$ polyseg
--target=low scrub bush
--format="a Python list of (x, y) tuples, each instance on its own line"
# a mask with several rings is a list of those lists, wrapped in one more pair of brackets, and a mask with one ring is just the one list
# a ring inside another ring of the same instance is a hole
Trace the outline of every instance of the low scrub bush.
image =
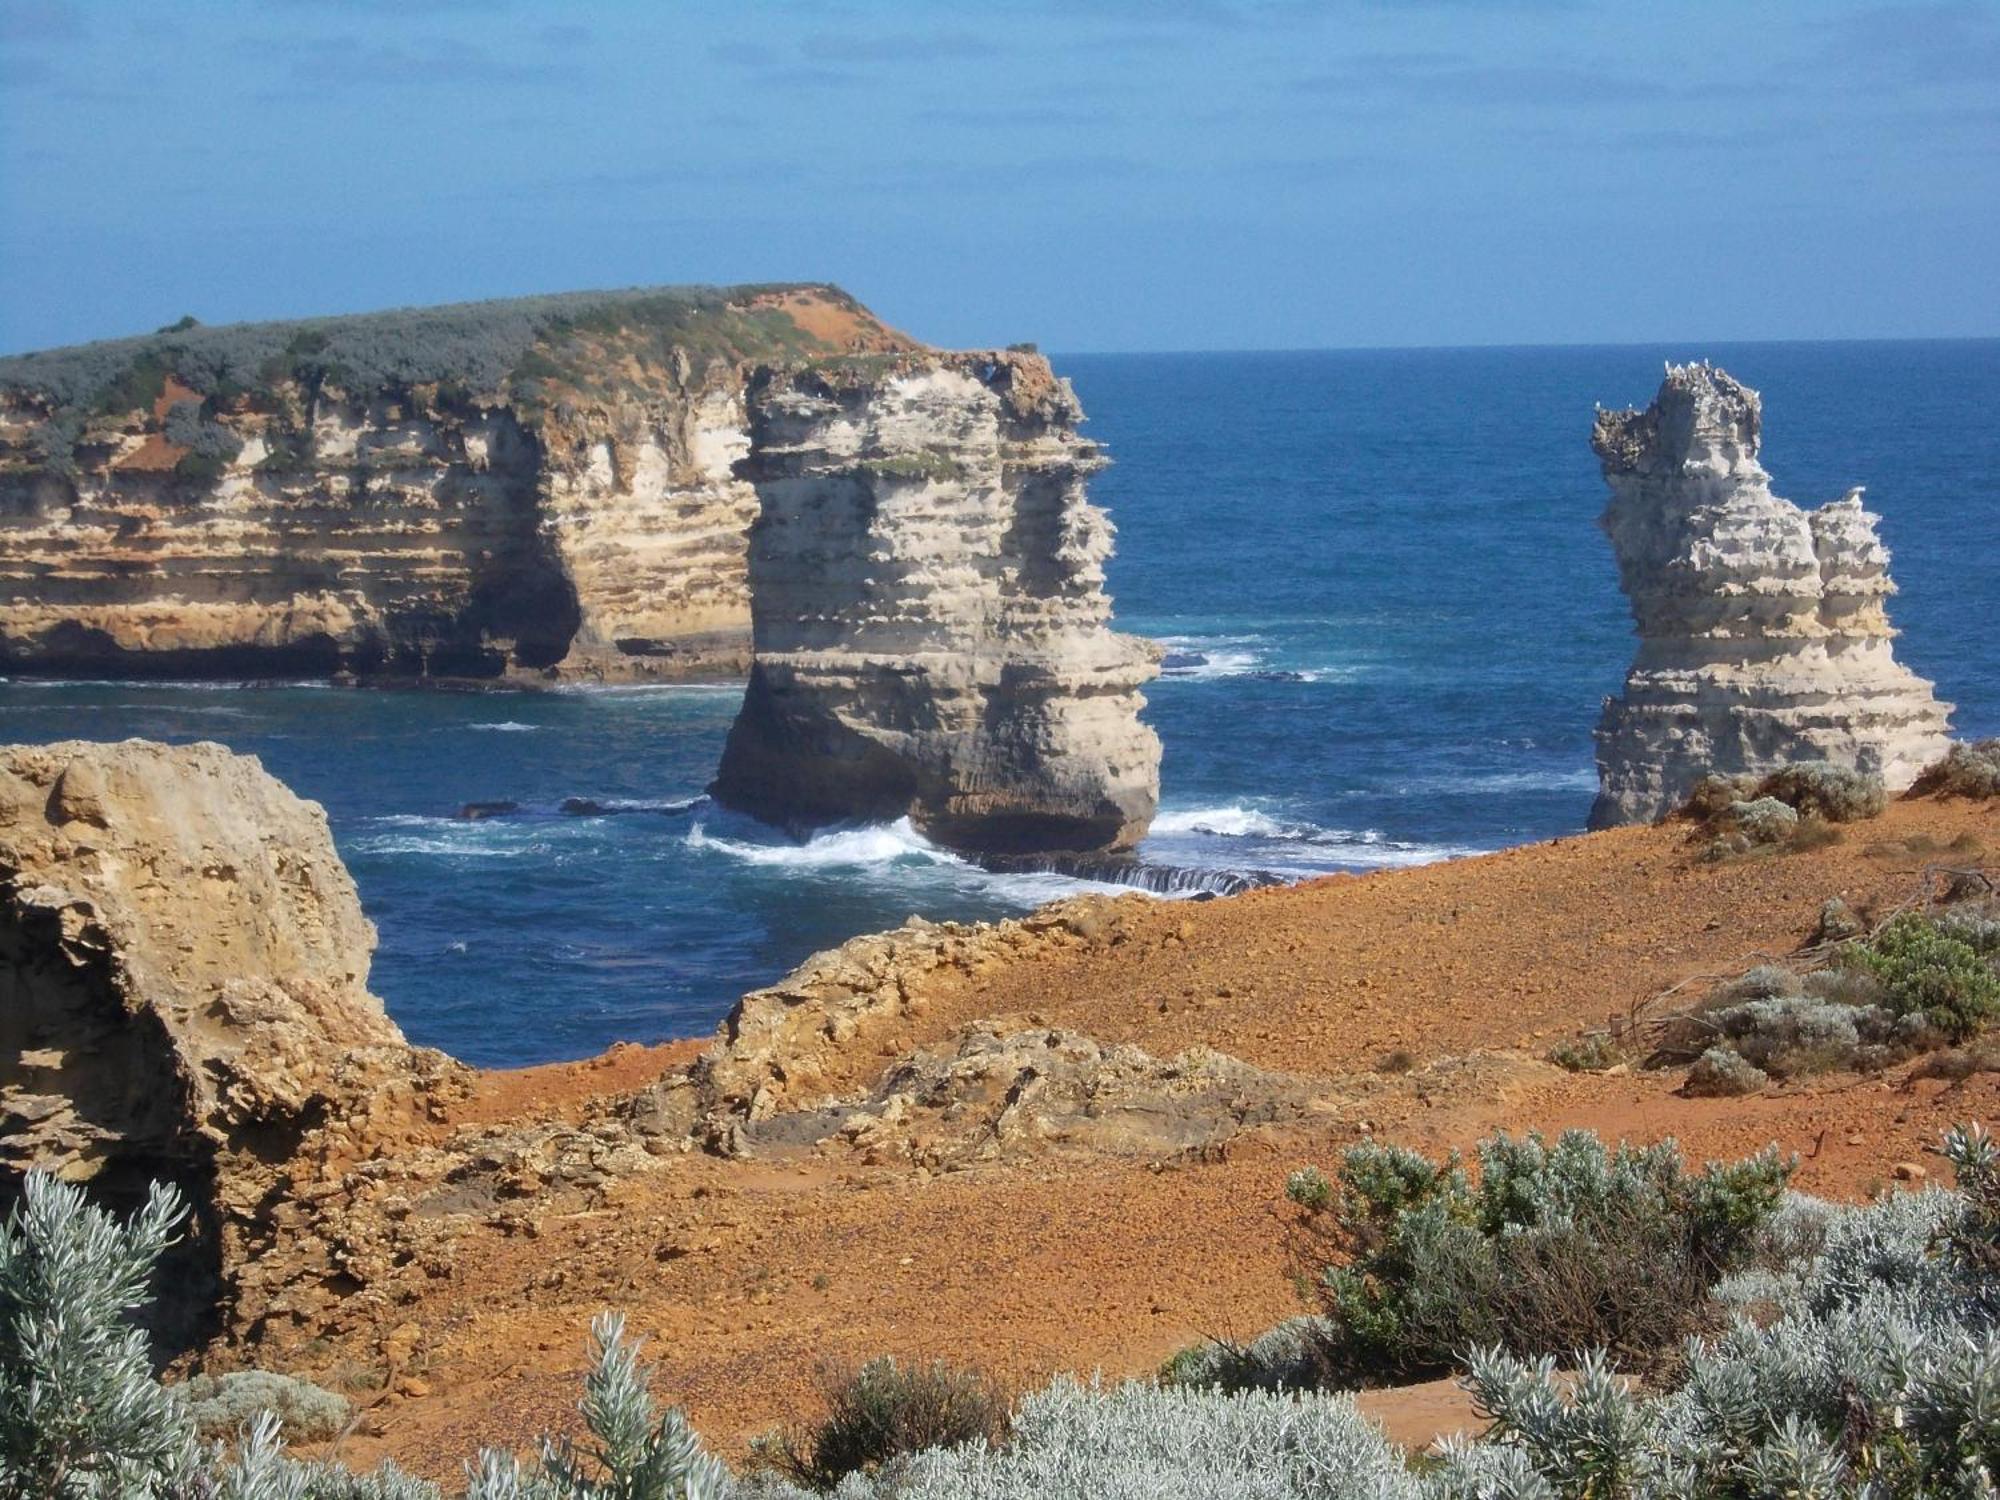
[(304, 1380), (267, 1371), (251, 1370), (193, 1377), (180, 1388), (197, 1431), (203, 1437), (232, 1438), (262, 1411), (277, 1417), (286, 1436), (294, 1441), (324, 1441), (340, 1435), (354, 1413), (346, 1398)]
[(1986, 800), (2000, 795), (2000, 739), (1988, 739), (1973, 742), (1953, 744), (1942, 759), (1921, 772), (1911, 788), (1912, 795), (1928, 795)]
[(1898, 1016), (1917, 1016), (1948, 1040), (1960, 1043), (1979, 1033), (2000, 1011), (2000, 973), (1996, 973), (1989, 948), (1982, 952), (1983, 934), (1993, 928), (1972, 926), (1967, 919), (1939, 919), (1917, 913), (1904, 913), (1892, 919), (1871, 937), (1851, 944), (1843, 961), (1873, 976), (1883, 988), (1882, 1005)]
[(1759, 1091), (1771, 1082), (1770, 1076), (1730, 1047), (1716, 1046), (1705, 1049), (1692, 1066), (1683, 1085), (1683, 1092), (1692, 1097), (1738, 1097)]
[[(1869, 1073), (1978, 1036), (2000, 1011), (2000, 925), (1989, 902), (1956, 905), (1941, 913), (1902, 912), (1871, 935), (1841, 940), (1827, 966), (1801, 975), (1778, 965), (1759, 965), (1716, 991), (1699, 1008), (1667, 1018), (1646, 1067), (1692, 1066), (1683, 1091), (1694, 1096), (1728, 1097), (1756, 1091), (1771, 1083), (1837, 1070)], [(1834, 930), (1852, 932), (1858, 924), (1842, 921)], [(1823, 911), (1820, 931), (1831, 926)]]
[(1298, 1317), (1280, 1323), (1246, 1344), (1224, 1339), (1211, 1339), (1177, 1352), (1163, 1367), (1159, 1376), (1163, 1384), (1230, 1391), (1259, 1390), (1308, 1390), (1323, 1383), (1321, 1352), (1330, 1329), (1322, 1318)]
[(1064, 1377), (1022, 1401), (1004, 1449), (977, 1442), (952, 1449), (929, 1451), (894, 1461), (872, 1476), (854, 1475), (834, 1492), (842, 1500), (1309, 1500), (1422, 1500), (1426, 1486), (1406, 1467), (1401, 1452), (1342, 1395), (1295, 1396), (1254, 1390), (1233, 1394), (1131, 1383), (1109, 1389)]
[(1335, 1184), (1316, 1174), (1294, 1173), (1289, 1194), (1304, 1210), (1302, 1254), (1318, 1262), (1316, 1294), (1322, 1317), (1320, 1360), (1330, 1378), (1370, 1383), (1437, 1375), (1474, 1344), (1497, 1344), (1521, 1354), (1559, 1353), (1601, 1344), (1645, 1365), (1663, 1357), (1696, 1327), (1705, 1288), (1736, 1261), (1750, 1235), (1777, 1204), (1792, 1167), (1773, 1153), (1689, 1174), (1674, 1145), (1608, 1148), (1586, 1132), (1568, 1132), (1551, 1147), (1537, 1135), (1517, 1140), (1503, 1133), (1482, 1144), (1476, 1186), (1455, 1157), (1438, 1164), (1407, 1148), (1366, 1143), (1349, 1150)]
[(1884, 783), (1874, 775), (1825, 762), (1804, 762), (1784, 767), (1760, 779), (1754, 791), (1756, 798), (1772, 798), (1794, 809), (1803, 818), (1816, 818), (1828, 823), (1842, 823), (1878, 817), (1888, 804)]
[(898, 1456), (974, 1442), (999, 1444), (1010, 1428), (1009, 1400), (984, 1373), (941, 1363), (905, 1367), (888, 1357), (822, 1381), (828, 1410), (817, 1425), (781, 1433), (759, 1446), (763, 1463), (811, 1490), (828, 1491), (851, 1473), (872, 1471)]
[(1801, 817), (1837, 824), (1877, 817), (1887, 805), (1887, 793), (1879, 776), (1826, 762), (1799, 762), (1764, 774), (1710, 775), (1699, 781), (1682, 810), (1682, 816), (1710, 823), (1730, 817), (1733, 808), (1766, 800), (1774, 801)]
[(1432, 1493), (1442, 1497), (1694, 1497), (1698, 1500), (1740, 1500), (1768, 1496), (1893, 1500), (1994, 1494), (2000, 1459), (2000, 1355), (1992, 1252), (2000, 1242), (2000, 1172), (1990, 1140), (1977, 1130), (1952, 1132), (1944, 1149), (1958, 1168), (1962, 1193), (1906, 1193), (1858, 1210), (1799, 1203), (1795, 1214), (1819, 1219), (1815, 1241), (1780, 1268), (1731, 1277), (1716, 1289), (1725, 1303), (1778, 1309), (1762, 1326), (1740, 1310), (1727, 1334), (1693, 1349), (1675, 1389), (1655, 1398), (1632, 1391), (1601, 1359), (1587, 1358), (1566, 1388), (1550, 1360), (1526, 1360), (1496, 1349), (1475, 1357), (1468, 1383), (1491, 1428), (1480, 1442), (1450, 1444)]
[(1837, 842), (1843, 837), (1835, 825), (1879, 816), (1888, 801), (1882, 782), (1870, 774), (1822, 762), (1792, 764), (1767, 774), (1711, 775), (1699, 782), (1680, 812), (1698, 825), (1696, 837), (1706, 841), (1700, 857), (1717, 862), (1773, 853), (1801, 853)]
[(1577, 1038), (1561, 1042), (1552, 1047), (1547, 1055), (1549, 1062), (1570, 1072), (1601, 1072), (1620, 1065), (1627, 1060), (1623, 1050), (1606, 1032), (1591, 1032)]

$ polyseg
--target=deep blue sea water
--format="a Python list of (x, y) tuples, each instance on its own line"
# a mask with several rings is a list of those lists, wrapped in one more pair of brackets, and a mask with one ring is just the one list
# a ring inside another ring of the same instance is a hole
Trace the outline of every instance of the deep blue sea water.
[[(1597, 518), (1605, 493), (1587, 444), (1591, 407), (1649, 401), (1665, 358), (1711, 357), (1766, 393), (1766, 462), (1779, 493), (1810, 506), (1863, 483), (1895, 555), (1902, 656), (1956, 704), (1962, 733), (2000, 734), (2000, 681), (1991, 646), (2000, 586), (2000, 342), (1059, 357), (1116, 462), (1092, 487), (1121, 528), (1110, 578), (1122, 627), (1162, 638), (1188, 665), (1153, 686), (1148, 716), (1164, 738), (1163, 815), (1144, 853), (1158, 862), (1301, 873), (1412, 862), (1564, 834), (1582, 828), (1595, 786), (1589, 729), (1632, 654), (1629, 622)], [(0, 741), (101, 738), (213, 739), (254, 754), (301, 793), (322, 801), (382, 939), (372, 982), (411, 1037), (486, 1065), (536, 1062), (709, 1029), (743, 990), (773, 979), (809, 952), (909, 916), (998, 916), (1076, 887), (1056, 877), (992, 877), (926, 847), (903, 828), (836, 831), (801, 847), (699, 802), (739, 696), (728, 686), (474, 695), (345, 691), (316, 685), (253, 688), (19, 683), (0, 684)], [(629, 814), (580, 820), (556, 811), (567, 796), (632, 804)], [(468, 824), (451, 816), (466, 801), (517, 801), (522, 815)]]

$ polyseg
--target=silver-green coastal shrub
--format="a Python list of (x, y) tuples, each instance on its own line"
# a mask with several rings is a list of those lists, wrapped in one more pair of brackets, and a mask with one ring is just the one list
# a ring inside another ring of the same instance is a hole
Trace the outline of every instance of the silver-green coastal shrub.
[(1423, 1491), (1396, 1447), (1342, 1395), (1295, 1396), (1256, 1391), (1228, 1394), (1128, 1383), (1105, 1389), (1065, 1377), (1021, 1401), (1009, 1446), (998, 1452), (980, 1443), (898, 1459), (874, 1476), (852, 1475), (833, 1492), (838, 1500), (1311, 1500), (1420, 1500)]
[[(1743, 1310), (1731, 1331), (1710, 1344), (1691, 1344), (1682, 1382), (1664, 1397), (1637, 1396), (1596, 1356), (1587, 1357), (1570, 1385), (1557, 1378), (1553, 1360), (1523, 1361), (1493, 1349), (1472, 1358), (1468, 1384), (1494, 1427), (1482, 1442), (1450, 1445), (1432, 1493), (1441, 1500), (1564, 1500), (1615, 1496), (1630, 1500), (1752, 1500), (1763, 1496), (1906, 1500), (1935, 1496), (1994, 1497), (2000, 1468), (2000, 1319), (1996, 1315), (1993, 1253), (2000, 1248), (2000, 1154), (1982, 1131), (1954, 1131), (1945, 1142), (1964, 1191), (1900, 1194), (1860, 1209), (1790, 1204), (1775, 1226), (1802, 1255), (1781, 1269), (1740, 1273), (1718, 1285), (1718, 1296)], [(1778, 1314), (1762, 1326), (1748, 1314), (1759, 1305)]]
[[(145, 1207), (126, 1224), (87, 1202), (79, 1188), (30, 1172), (19, 1204), (0, 1227), (0, 1500), (439, 1500), (439, 1490), (388, 1465), (360, 1476), (330, 1465), (296, 1463), (284, 1455), (279, 1417), (268, 1408), (256, 1410), (242, 1429), (233, 1458), (220, 1445), (202, 1442), (182, 1391), (153, 1380), (144, 1337), (130, 1319), (149, 1300), (151, 1272), (185, 1213), (172, 1189), (155, 1187)], [(528, 1469), (509, 1456), (486, 1453), (467, 1468), (466, 1500), (721, 1500), (730, 1490), (728, 1471), (705, 1453), (679, 1410), (660, 1411), (649, 1391), (649, 1374), (617, 1316), (605, 1315), (592, 1324), (593, 1362), (581, 1408), (589, 1438), (543, 1442), (539, 1463)]]

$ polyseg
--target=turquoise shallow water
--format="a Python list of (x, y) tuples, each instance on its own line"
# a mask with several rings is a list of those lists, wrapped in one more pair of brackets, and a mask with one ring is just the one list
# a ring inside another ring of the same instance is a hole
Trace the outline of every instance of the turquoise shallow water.
[[(1121, 529), (1110, 577), (1122, 626), (1163, 638), (1175, 655), (1147, 710), (1164, 739), (1163, 813), (1144, 855), (1158, 863), (1299, 874), (1445, 857), (1580, 830), (1594, 789), (1589, 729), (1632, 652), (1628, 620), (1596, 518), (1605, 493), (1586, 443), (1592, 404), (1644, 404), (1667, 357), (1711, 356), (1766, 393), (1766, 462), (1782, 495), (1814, 505), (1862, 482), (1896, 558), (1901, 653), (1956, 703), (1963, 733), (2000, 734), (2000, 683), (1990, 646), (2000, 578), (2000, 343), (1974, 343), (1061, 357), (1115, 462), (1093, 486)], [(742, 990), (774, 978), (810, 951), (908, 916), (999, 916), (1076, 887), (1056, 877), (990, 876), (939, 853), (902, 828), (841, 829), (801, 847), (700, 801), (739, 695), (731, 686), (480, 695), (350, 692), (313, 684), (277, 687), (0, 683), (0, 739), (111, 738), (213, 739), (255, 754), (303, 794), (322, 800), (382, 938), (373, 981), (411, 1037), (484, 1064), (522, 1064), (708, 1029)], [(517, 801), (519, 816), (468, 824), (450, 816), (468, 800)], [(571, 796), (623, 807), (615, 816), (575, 819), (557, 810)]]

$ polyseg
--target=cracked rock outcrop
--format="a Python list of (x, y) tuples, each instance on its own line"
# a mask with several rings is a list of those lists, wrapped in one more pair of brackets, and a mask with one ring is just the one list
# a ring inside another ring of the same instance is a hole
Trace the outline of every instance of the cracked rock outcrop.
[(1877, 775), (1892, 790), (1902, 789), (1946, 751), (1949, 705), (1934, 698), (1932, 685), (1895, 660), (1885, 601), (1894, 590), (1886, 551), (1857, 489), (1813, 512), (1774, 495), (1760, 461), (1760, 395), (1712, 365), (1670, 366), (1654, 403), (1643, 411), (1598, 412), (1592, 440), (1612, 495), (1601, 522), (1610, 538), (1641, 643), (1621, 696), (1607, 700), (1596, 736), (1601, 789), (1590, 818), (1593, 828), (1653, 819), (1681, 805), (1702, 775), (1769, 771), (1794, 762), (1823, 761)]
[(423, 1126), (439, 1103), (463, 1087), (464, 1070), (435, 1052), (410, 1047), (365, 984), (375, 938), (317, 805), (297, 798), (255, 761), (212, 744), (173, 746), (131, 741), (0, 748), (0, 1197), (30, 1168), (56, 1172), (123, 1206), (159, 1179), (178, 1185), (195, 1213), (165, 1313), (182, 1337), (211, 1316), (226, 1275), (255, 1262), (269, 1232), (272, 1205), (297, 1196), (324, 1161), (379, 1148)]
[(1083, 416), (1072, 391), (1038, 355), (1011, 352), (928, 354), (836, 361), (759, 374), (749, 391), (752, 451), (745, 467), (761, 502), (749, 552), (755, 663), (713, 791), (723, 801), (783, 827), (907, 817), (942, 845), (985, 856), (1128, 849), (1144, 834), (1157, 804), (1160, 741), (1138, 716), (1157, 655), (1147, 643), (1112, 632), (1103, 571), (1113, 527), (1084, 491), (1102, 456), (1075, 429)]

